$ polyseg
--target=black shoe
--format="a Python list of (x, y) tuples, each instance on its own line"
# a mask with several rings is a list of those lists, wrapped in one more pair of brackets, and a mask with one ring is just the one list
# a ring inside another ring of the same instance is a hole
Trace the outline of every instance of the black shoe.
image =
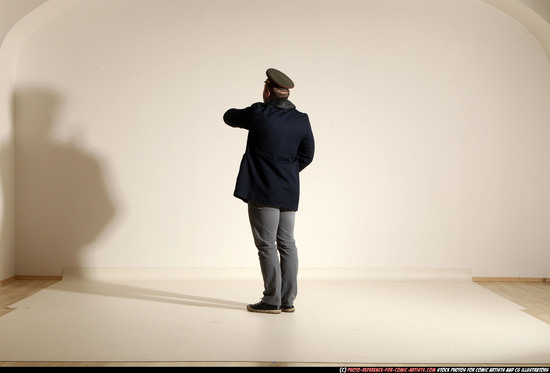
[(289, 306), (281, 306), (281, 311), (284, 312), (288, 312), (288, 313), (296, 311), (295, 310), (295, 309), (293, 305)]
[(278, 306), (270, 305), (261, 301), (255, 304), (251, 304), (247, 305), (247, 310), (251, 312), (268, 313), (274, 314), (278, 314), (281, 313), (281, 309)]

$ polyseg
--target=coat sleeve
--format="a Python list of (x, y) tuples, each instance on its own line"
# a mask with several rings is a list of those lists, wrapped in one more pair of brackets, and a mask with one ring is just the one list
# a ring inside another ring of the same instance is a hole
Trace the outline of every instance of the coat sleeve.
[(299, 169), (301, 171), (307, 167), (313, 160), (314, 157), (315, 147), (314, 137), (310, 127), (305, 137), (301, 141), (298, 149), (298, 153)]
[(230, 109), (226, 111), (223, 117), (224, 122), (229, 126), (234, 127), (246, 129), (250, 129), (254, 111), (252, 107), (248, 107), (243, 109)]

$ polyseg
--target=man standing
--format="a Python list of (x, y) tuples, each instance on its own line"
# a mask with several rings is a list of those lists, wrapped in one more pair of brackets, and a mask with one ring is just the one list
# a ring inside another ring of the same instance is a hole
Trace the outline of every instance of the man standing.
[(299, 112), (292, 102), (288, 100), (290, 89), (294, 88), (294, 82), (283, 73), (271, 68), (266, 71), (267, 79), (264, 83), (263, 103), (256, 103), (244, 109), (230, 109), (224, 115), (224, 122), (230, 126), (249, 130), (246, 149), (241, 162), (234, 195), (248, 204), (249, 217), (255, 244), (257, 248), (264, 285), (262, 301), (247, 306), (248, 311), (268, 313), (293, 312), (297, 289), (298, 258), (294, 235), (295, 214), (298, 209), (300, 187), (299, 182), (299, 173), (312, 162), (314, 154), (314, 138), (307, 114)]

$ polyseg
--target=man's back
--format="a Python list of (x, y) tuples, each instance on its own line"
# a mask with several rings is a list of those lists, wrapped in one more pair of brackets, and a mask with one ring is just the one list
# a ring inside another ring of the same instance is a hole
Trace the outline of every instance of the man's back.
[(230, 126), (243, 128), (249, 130), (246, 151), (242, 160), (234, 196), (247, 202), (255, 202), (286, 209), (297, 210), (299, 198), (299, 173), (313, 160), (314, 146), (313, 136), (308, 116), (298, 111), (291, 102), (285, 99), (277, 99), (262, 103), (257, 103), (245, 109), (229, 109), (224, 116), (224, 121)]

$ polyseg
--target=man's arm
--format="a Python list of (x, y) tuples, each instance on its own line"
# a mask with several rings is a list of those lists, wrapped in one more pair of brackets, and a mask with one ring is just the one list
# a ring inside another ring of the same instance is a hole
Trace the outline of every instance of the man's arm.
[(245, 129), (250, 129), (250, 127), (253, 115), (253, 111), (252, 107), (248, 107), (244, 109), (230, 109), (224, 114), (223, 119), (226, 124), (232, 127), (244, 128)]
[(310, 129), (308, 134), (301, 142), (299, 146), (298, 152), (299, 170), (301, 171), (307, 167), (313, 160), (315, 148), (315, 144), (313, 134)]

